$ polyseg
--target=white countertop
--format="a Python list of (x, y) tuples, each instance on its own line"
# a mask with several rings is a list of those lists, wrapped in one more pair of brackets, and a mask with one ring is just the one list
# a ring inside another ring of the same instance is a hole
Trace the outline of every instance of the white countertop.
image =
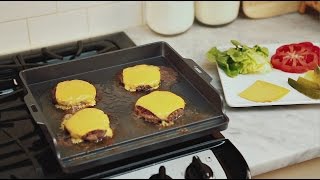
[[(226, 108), (227, 116), (230, 118), (229, 127), (221, 133), (234, 144), (240, 151), (246, 160), (251, 170), (253, 176), (318, 157), (320, 157), (320, 105), (294, 105), (290, 106), (259, 107), (251, 108)], [(125, 30), (128, 35), (138, 45), (159, 41), (166, 41), (180, 54), (184, 57), (194, 59), (213, 79), (213, 86), (222, 92), (221, 86), (215, 65), (206, 61), (205, 54), (212, 46), (221, 46), (230, 45), (230, 40), (235, 39), (247, 44), (288, 43), (307, 41), (316, 42), (320, 42), (320, 19), (309, 15), (302, 15), (295, 13), (267, 19), (256, 20), (244, 18), (239, 18), (229, 25), (218, 27), (209, 27), (200, 25), (196, 23), (185, 33), (175, 36), (162, 36), (153, 32), (146, 26), (132, 28)]]

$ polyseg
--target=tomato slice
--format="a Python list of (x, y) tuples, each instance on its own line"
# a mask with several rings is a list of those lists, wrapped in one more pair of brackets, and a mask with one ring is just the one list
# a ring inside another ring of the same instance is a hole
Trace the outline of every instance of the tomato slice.
[(271, 58), (271, 63), (274, 68), (287, 72), (294, 73), (302, 73), (306, 72), (310, 70), (314, 70), (316, 67), (320, 65), (320, 47), (314, 45), (310, 42), (300, 42), (302, 43), (284, 45), (278, 48), (277, 48), (276, 52)]

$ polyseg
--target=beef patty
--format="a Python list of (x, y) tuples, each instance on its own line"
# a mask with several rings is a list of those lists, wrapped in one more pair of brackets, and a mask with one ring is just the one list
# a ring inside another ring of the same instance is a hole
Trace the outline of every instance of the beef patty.
[[(81, 137), (81, 138), (83, 141), (96, 142), (102, 141), (105, 137), (106, 139), (105, 133), (106, 135), (106, 130), (94, 130), (87, 133), (87, 134)], [(72, 114), (66, 114), (63, 119), (63, 121), (70, 119), (72, 116)], [(66, 128), (62, 126), (64, 130), (70, 134), (70, 132)]]
[(146, 109), (140, 106), (135, 106), (135, 110), (134, 108), (135, 113), (138, 117), (143, 118), (145, 121), (150, 122), (156, 124), (160, 124), (163, 122), (161, 121), (165, 121), (169, 123), (172, 122), (180, 117), (184, 114), (184, 109), (180, 109), (182, 108), (176, 110), (169, 115), (167, 120), (163, 120), (162, 120), (155, 115), (153, 113)]
[[(145, 85), (141, 86), (138, 86), (136, 89), (137, 92), (142, 92), (140, 91), (148, 92), (152, 90), (152, 87), (149, 85)], [(123, 74), (121, 71), (118, 75), (118, 79), (119, 79), (121, 85), (124, 86), (123, 78)]]
[[(175, 83), (177, 79), (177, 73), (171, 68), (163, 66), (159, 66), (160, 70), (160, 74), (161, 84), (163, 83), (165, 85), (171, 85)], [(136, 89), (137, 92), (142, 92), (140, 91), (147, 92), (151, 92), (149, 91), (153, 90), (151, 86), (147, 85), (143, 85), (145, 86), (138, 86)], [(121, 85), (124, 86), (123, 77), (123, 71), (119, 72), (117, 76), (119, 80)]]
[(82, 139), (86, 141), (93, 142), (98, 142), (104, 139), (105, 137), (106, 131), (104, 130), (95, 130), (93, 131), (92, 131), (83, 136)]
[[(86, 108), (91, 107), (93, 106), (84, 102), (80, 102), (80, 104), (76, 105), (70, 107), (62, 105), (57, 102), (56, 95), (56, 87), (58, 86), (55, 86), (52, 90), (51, 92), (52, 102), (56, 107), (56, 108), (61, 109), (67, 111), (67, 113), (71, 113), (72, 114), (80, 110)], [(96, 99), (97, 101), (97, 98)]]

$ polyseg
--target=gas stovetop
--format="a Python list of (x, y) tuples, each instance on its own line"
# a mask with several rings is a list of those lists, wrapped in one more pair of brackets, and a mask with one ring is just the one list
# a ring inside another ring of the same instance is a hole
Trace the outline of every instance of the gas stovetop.
[[(25, 93), (26, 93), (19, 78), (19, 72), (24, 69), (75, 60), (94, 55), (136, 46), (132, 41), (125, 33), (121, 32), (81, 41), (13, 54), (0, 57), (0, 178), (106, 178), (148, 178), (152, 176), (155, 178), (167, 177), (165, 172), (169, 173), (174, 178), (187, 178), (184, 174), (190, 163), (195, 174), (202, 175), (209, 171), (210, 178), (249, 178), (250, 174), (247, 165), (245, 161), (239, 152), (229, 141), (225, 139), (218, 133), (214, 136), (208, 136), (155, 151), (128, 159), (108, 164), (72, 174), (67, 174), (62, 171), (42, 132), (31, 116), (23, 100)], [(171, 168), (176, 164), (179, 168)]]
[(25, 178), (42, 177), (43, 175), (52, 174), (60, 171), (57, 163), (47, 143), (44, 139), (39, 127), (34, 122), (23, 100), (25, 93), (19, 78), (19, 72), (24, 69), (75, 60), (94, 55), (131, 47), (135, 45), (127, 35), (122, 32), (90, 39), (51, 47), (4, 56), (0, 58), (0, 178)]

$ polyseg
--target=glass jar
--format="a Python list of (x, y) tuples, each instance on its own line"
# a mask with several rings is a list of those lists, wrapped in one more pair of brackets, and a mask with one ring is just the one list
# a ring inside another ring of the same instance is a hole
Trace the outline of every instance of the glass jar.
[(196, 16), (197, 20), (204, 24), (209, 25), (221, 25), (229, 23), (236, 19), (238, 15), (240, 6), (240, 1), (196, 1), (195, 6)]
[(173, 35), (182, 33), (188, 30), (192, 25), (194, 21), (194, 1), (146, 1), (146, 21), (149, 28), (156, 32), (160, 34), (167, 35)]

